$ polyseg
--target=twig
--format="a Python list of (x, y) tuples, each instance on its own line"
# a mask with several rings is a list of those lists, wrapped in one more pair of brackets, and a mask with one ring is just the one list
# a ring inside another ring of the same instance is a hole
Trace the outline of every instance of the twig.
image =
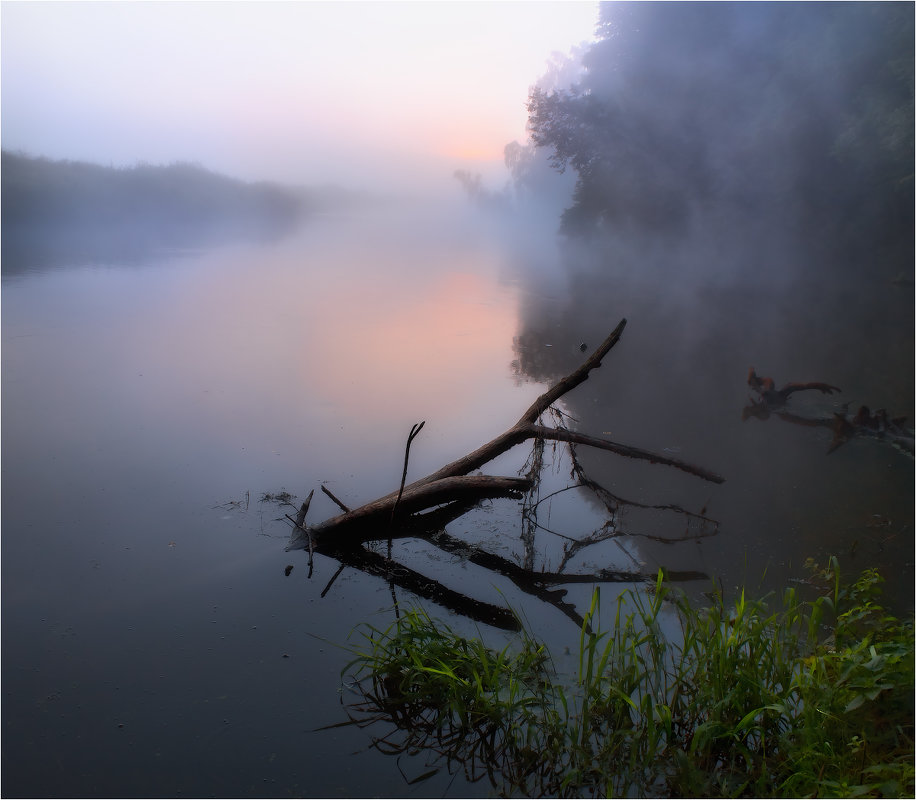
[(333, 502), (345, 512), (349, 512), (351, 509), (347, 506), (338, 498), (323, 484), (322, 484), (320, 488)]
[(314, 492), (314, 488), (309, 494), (305, 501), (303, 502), (295, 521), (296, 527), (305, 532), (308, 540), (309, 560), (308, 564), (309, 568), (308, 578), (312, 578), (313, 568), (314, 543), (312, 534), (305, 528), (305, 520)]
[(315, 491), (313, 489), (302, 504), (298, 513), (297, 518), (295, 521), (297, 527), (304, 529), (304, 521), (310, 505), (311, 500)]
[(425, 424), (424, 420), (418, 424), (414, 424), (408, 437), (405, 452), (404, 464), (400, 486), (396, 500), (392, 509), (391, 516), (389, 520), (389, 528), (393, 521), (403, 493), (408, 469), (409, 453), (410, 447), (413, 440), (419, 433)]

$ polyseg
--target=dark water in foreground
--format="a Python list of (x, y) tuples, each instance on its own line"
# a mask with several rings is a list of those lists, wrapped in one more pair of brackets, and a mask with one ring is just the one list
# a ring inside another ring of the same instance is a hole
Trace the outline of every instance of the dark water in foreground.
[[(361, 621), (384, 627), (391, 619), (392, 592), (385, 581), (347, 569), (321, 597), (338, 564), (319, 555), (310, 581), (304, 552), (287, 553), (283, 510), (258, 498), (285, 489), (301, 497), (323, 483), (352, 505), (396, 489), (409, 426), (427, 420), (411, 452), (411, 476), (417, 477), (478, 446), (511, 425), (551, 378), (568, 372), (626, 315), (626, 334), (598, 372), (563, 404), (585, 432), (668, 453), (722, 472), (728, 481), (719, 487), (681, 473), (604, 454), (579, 454), (593, 477), (622, 498), (647, 504), (675, 504), (718, 520), (716, 536), (673, 543), (645, 538), (661, 532), (668, 541), (692, 533), (680, 515), (633, 507), (623, 512), (627, 536), (584, 553), (578, 568), (700, 570), (729, 586), (744, 580), (772, 587), (803, 576), (803, 559), (836, 553), (851, 572), (876, 564), (887, 575), (890, 597), (901, 610), (911, 607), (913, 572), (913, 461), (885, 444), (854, 440), (827, 457), (830, 432), (769, 419), (741, 421), (749, 365), (777, 380), (822, 380), (844, 387), (842, 396), (799, 397), (799, 407), (828, 414), (848, 401), (909, 415), (912, 405), (912, 290), (885, 285), (833, 299), (860, 310), (830, 330), (803, 308), (782, 303), (782, 330), (803, 328), (794, 338), (766, 329), (752, 314), (767, 288), (735, 285), (684, 298), (636, 279), (557, 277), (557, 255), (548, 244), (520, 257), (454, 214), (398, 207), (323, 218), (284, 242), (169, 254), (132, 263), (46, 265), (3, 279), (3, 315), (3, 793), (7, 796), (418, 796), (488, 794), (486, 782), (470, 786), (444, 772), (412, 787), (405, 781), (427, 771), (422, 758), (387, 758), (369, 747), (371, 733), (350, 727), (315, 730), (342, 721), (340, 670), (350, 657), (335, 647)], [(480, 599), (521, 609), (557, 653), (578, 639), (571, 621), (486, 571), (424, 545), (402, 541), (395, 552), (415, 569)], [(517, 502), (500, 500), (456, 522), (449, 531), (523, 560)], [(605, 520), (600, 507), (581, 489), (542, 505), (540, 523), (571, 536), (590, 533)], [(868, 358), (835, 345), (847, 326), (863, 325), (888, 346), (871, 348)], [(555, 568), (560, 558), (556, 536), (537, 531), (534, 568)], [(569, 461), (560, 448), (546, 471), (542, 495), (568, 484)], [(493, 464), (493, 473), (515, 475), (529, 452), (523, 445)], [(319, 494), (309, 518), (332, 516), (335, 507)], [(586, 602), (588, 585), (570, 588), (569, 601)], [(558, 654), (560, 670), (573, 670), (572, 660)]]

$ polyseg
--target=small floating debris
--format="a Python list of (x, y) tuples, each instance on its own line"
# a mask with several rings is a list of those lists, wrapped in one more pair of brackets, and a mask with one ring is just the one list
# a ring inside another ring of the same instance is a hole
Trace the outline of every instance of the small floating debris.
[(284, 489), (276, 493), (263, 493), (260, 498), (259, 502), (276, 503), (280, 505), (292, 505), (292, 501), (297, 497)]

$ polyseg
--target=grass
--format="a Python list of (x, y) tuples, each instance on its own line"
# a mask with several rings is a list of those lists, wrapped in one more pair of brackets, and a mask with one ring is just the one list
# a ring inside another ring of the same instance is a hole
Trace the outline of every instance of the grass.
[[(354, 659), (343, 671), (354, 674), (362, 701), (353, 707), (361, 724), (386, 721), (388, 733), (374, 744), (389, 753), (429, 751), (444, 758), (449, 769), (461, 767), (471, 781), (487, 777), (494, 789), (505, 794), (558, 795), (754, 797), (805, 796), (912, 796), (914, 791), (913, 702), (914, 695), (913, 624), (895, 619), (879, 605), (881, 577), (870, 569), (851, 584), (842, 584), (835, 559), (824, 570), (811, 565), (821, 591), (814, 601), (802, 601), (795, 589), (753, 601), (742, 592), (729, 604), (718, 595), (708, 607), (697, 608), (659, 579), (649, 592), (626, 591), (610, 606), (611, 624), (604, 626), (600, 591), (596, 588), (580, 634), (577, 679), (569, 686), (558, 678), (548, 652), (527, 633), (499, 652), (459, 635), (418, 608), (406, 613), (385, 630), (362, 625)], [(665, 635), (660, 621), (671, 610), (680, 620), (681, 636), (675, 641)]]

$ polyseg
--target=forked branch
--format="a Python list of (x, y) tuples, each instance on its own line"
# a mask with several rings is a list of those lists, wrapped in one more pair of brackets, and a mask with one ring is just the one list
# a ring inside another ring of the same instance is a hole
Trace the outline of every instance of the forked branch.
[(313, 526), (296, 525), (287, 550), (311, 548), (332, 552), (358, 546), (367, 541), (388, 538), (387, 529), (397, 509), (399, 519), (408, 524), (416, 523), (424, 510), (451, 503), (472, 504), (484, 499), (523, 493), (531, 488), (533, 479), (475, 475), (468, 475), (519, 443), (529, 439), (548, 439), (586, 445), (634, 458), (673, 467), (708, 481), (722, 483), (725, 479), (714, 472), (662, 454), (559, 428), (552, 428), (539, 423), (540, 416), (557, 401), (588, 378), (591, 372), (601, 366), (602, 360), (617, 343), (626, 325), (625, 318), (581, 366), (538, 397), (514, 425), (485, 445), (404, 487), (410, 445), (423, 423), (411, 430), (405, 454), (405, 468), (399, 490)]

